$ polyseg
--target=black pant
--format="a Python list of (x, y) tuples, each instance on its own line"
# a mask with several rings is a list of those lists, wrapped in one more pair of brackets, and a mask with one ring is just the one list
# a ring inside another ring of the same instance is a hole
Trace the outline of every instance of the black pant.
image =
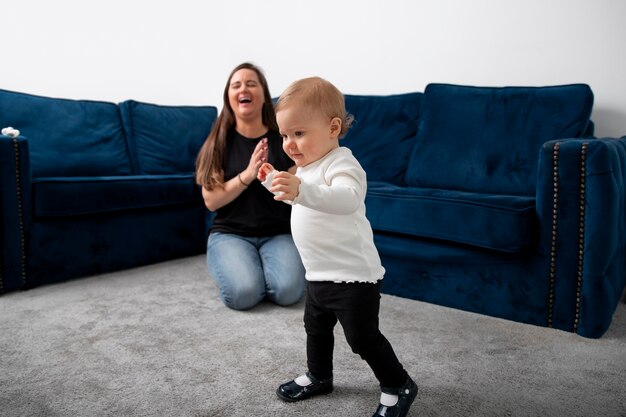
[(307, 359), (309, 371), (316, 379), (326, 379), (332, 377), (333, 365), (334, 327), (338, 320), (343, 328), (346, 339), (353, 352), (359, 354), (371, 367), (382, 388), (399, 388), (406, 382), (407, 374), (395, 354), (391, 345), (379, 330), (380, 282), (374, 283), (354, 283), (308, 282), (308, 287), (305, 304), (304, 321), (307, 338)]

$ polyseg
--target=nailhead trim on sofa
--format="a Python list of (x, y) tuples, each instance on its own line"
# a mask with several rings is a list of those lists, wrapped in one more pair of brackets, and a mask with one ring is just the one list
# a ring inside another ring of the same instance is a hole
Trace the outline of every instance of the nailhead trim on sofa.
[(19, 160), (20, 156), (18, 142), (17, 138), (13, 138), (13, 142), (15, 155), (16, 167), (15, 171), (16, 175), (16, 192), (18, 212), (20, 239), (21, 261), (21, 272), (22, 282), (25, 287), (26, 283), (26, 267), (25, 240), (22, 199), (21, 182)]
[(586, 155), (588, 144), (583, 142), (581, 150), (580, 185), (580, 217), (579, 240), (578, 265), (577, 278), (576, 305), (573, 331), (577, 333), (578, 329), (581, 299), (582, 281), (583, 270), (584, 252), (585, 220), (586, 176)]
[(556, 247), (558, 224), (558, 169), (559, 147), (558, 141), (554, 146), (553, 153), (553, 205), (552, 228), (552, 236), (550, 256), (549, 292), (548, 315), (548, 327), (553, 327), (553, 318), (554, 296), (555, 287), (556, 265)]
[[(583, 143), (581, 147), (580, 162), (580, 192), (579, 215), (579, 234), (577, 268), (577, 282), (575, 306), (575, 314), (572, 331), (577, 334), (578, 330), (581, 302), (582, 281), (584, 258), (585, 216), (586, 192), (586, 156), (588, 143)], [(556, 267), (558, 224), (559, 192), (558, 172), (559, 168), (559, 143), (555, 143), (553, 151), (553, 205), (552, 228), (552, 236), (550, 256), (549, 293), (548, 316), (548, 327), (553, 327), (554, 300), (555, 286)]]

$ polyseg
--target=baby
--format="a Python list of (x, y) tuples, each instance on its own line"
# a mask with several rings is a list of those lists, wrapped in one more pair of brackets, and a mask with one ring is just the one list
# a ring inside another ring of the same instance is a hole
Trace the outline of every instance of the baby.
[(334, 327), (338, 320), (352, 350), (368, 363), (381, 386), (380, 403), (372, 417), (406, 416), (417, 394), (418, 388), (399, 361), (390, 343), (379, 330), (380, 285), (385, 272), (373, 240), (373, 232), (365, 214), (366, 174), (349, 149), (339, 146), (338, 140), (345, 135), (352, 120), (346, 113), (343, 94), (333, 85), (324, 79), (313, 77), (294, 82), (281, 95), (276, 106), (276, 116), (283, 142), (283, 149), (295, 162), (297, 169), (295, 176), (285, 171), (276, 172), (270, 164), (262, 164), (257, 177), (275, 195), (274, 199), (292, 204), (291, 225), (293, 238), (306, 270), (307, 288), (304, 316), (308, 372), (278, 387), (277, 396), (284, 401), (294, 402), (333, 391), (333, 369)]

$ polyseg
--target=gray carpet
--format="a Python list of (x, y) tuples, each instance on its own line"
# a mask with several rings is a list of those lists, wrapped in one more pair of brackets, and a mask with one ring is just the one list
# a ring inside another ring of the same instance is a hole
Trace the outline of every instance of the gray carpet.
[[(207, 276), (204, 256), (197, 256), (0, 296), (0, 415), (5, 416), (305, 416), (370, 417), (378, 402), (379, 392), (376, 381), (366, 364), (350, 351), (338, 326), (335, 359), (335, 393), (296, 404), (283, 403), (275, 397), (275, 387), (305, 370), (305, 338), (302, 323), (302, 304), (283, 309), (267, 302), (248, 312), (235, 312), (221, 305), (215, 285)], [(421, 390), (409, 416), (626, 416), (626, 305), (620, 303), (608, 333), (600, 340), (587, 339), (565, 332), (507, 321), (383, 294), (381, 310), (381, 328)]]

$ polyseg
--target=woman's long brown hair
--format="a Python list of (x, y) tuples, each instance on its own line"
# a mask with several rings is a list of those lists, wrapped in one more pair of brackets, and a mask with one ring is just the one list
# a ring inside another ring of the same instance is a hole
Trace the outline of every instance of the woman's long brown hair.
[(264, 103), (262, 111), (262, 121), (265, 126), (272, 130), (278, 130), (275, 116), (274, 107), (266, 79), (261, 69), (250, 63), (246, 62), (239, 65), (233, 69), (228, 78), (223, 94), (223, 107), (208, 136), (200, 150), (196, 159), (196, 183), (209, 190), (214, 188), (223, 186), (224, 180), (223, 164), (226, 145), (226, 140), (228, 132), (236, 123), (234, 113), (229, 100), (228, 92), (233, 75), (238, 71), (242, 69), (247, 69), (255, 71), (258, 77), (264, 93)]

